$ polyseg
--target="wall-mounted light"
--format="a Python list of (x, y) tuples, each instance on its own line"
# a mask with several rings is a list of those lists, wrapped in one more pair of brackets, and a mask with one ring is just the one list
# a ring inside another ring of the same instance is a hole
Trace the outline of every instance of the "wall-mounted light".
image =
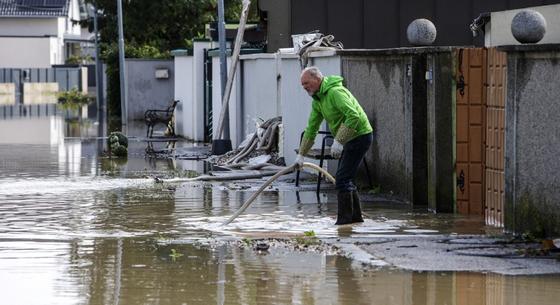
[(158, 79), (168, 79), (169, 77), (169, 70), (165, 68), (156, 68), (155, 73), (155, 78)]

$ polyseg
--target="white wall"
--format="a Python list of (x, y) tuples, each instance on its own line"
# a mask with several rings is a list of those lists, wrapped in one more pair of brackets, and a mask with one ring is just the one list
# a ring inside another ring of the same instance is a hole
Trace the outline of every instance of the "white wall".
[[(255, 54), (240, 56), (241, 62), (236, 75), (230, 99), (230, 138), (235, 149), (248, 133), (253, 133), (255, 128), (254, 119), (261, 118), (265, 120), (281, 115), (283, 119), (284, 136), (281, 147), (287, 164), (293, 162), (296, 156), (295, 149), (299, 147), (300, 135), (307, 125), (308, 118), (311, 108), (311, 99), (301, 87), (300, 78), (301, 70), (299, 59), (294, 55)], [(175, 88), (175, 98), (183, 101), (183, 113), (180, 117), (183, 121), (183, 136), (190, 138), (200, 133), (195, 130), (200, 130), (201, 138), (203, 129), (203, 77), (197, 78), (198, 69), (202, 69), (203, 59), (202, 55), (198, 59), (196, 49), (195, 56), (175, 56), (175, 62), (177, 81)], [(213, 127), (216, 132), (221, 112), (221, 94), (219, 57), (212, 57), (212, 86)], [(331, 52), (317, 53), (310, 59), (312, 64), (318, 66), (325, 75), (341, 75), (341, 62), (340, 57)], [(321, 144), (319, 136), (314, 147), (319, 148)], [(326, 124), (322, 125), (321, 130), (327, 130)], [(230, 62), (228, 57), (228, 67)]]
[(53, 37), (35, 38), (24, 38), (0, 37), (0, 67), (5, 68), (48, 68), (53, 64), (57, 63), (60, 58), (58, 47), (57, 39)]
[[(493, 47), (503, 45), (518, 45), (520, 44), (513, 36), (511, 32), (511, 23), (515, 14), (524, 9), (517, 9), (515, 10), (511, 10), (491, 13), (491, 19), (490, 23), (486, 25), (485, 44), (486, 47)], [(541, 13), (547, 21), (547, 30), (545, 35), (541, 41), (537, 44), (560, 43), (560, 4), (552, 5), (535, 7), (529, 8)]]
[(301, 68), (297, 56), (283, 55), (280, 67), (281, 75), (281, 85), (282, 113), (284, 133), (283, 148), (286, 164), (290, 164), (295, 160), (296, 154), (294, 150), (299, 147), (299, 142), (301, 133), (306, 127), (311, 108), (311, 97), (302, 89), (300, 80)]
[(188, 139), (194, 140), (194, 133), (192, 121), (197, 119), (192, 111), (195, 107), (195, 102), (193, 92), (193, 56), (175, 56), (174, 61), (174, 67), (176, 72), (175, 77), (174, 96), (175, 100), (180, 100), (180, 103), (176, 109), (177, 117), (182, 119), (176, 121), (177, 126), (176, 130), (178, 134)]
[(58, 36), (59, 26), (57, 18), (11, 18), (0, 18), (0, 36)]
[(264, 54), (258, 54), (241, 56), (241, 63), (243, 68), (242, 97), (242, 113), (240, 118), (242, 126), (240, 131), (244, 138), (249, 134), (255, 132), (255, 119), (267, 120), (281, 115), (279, 83), (278, 78), (279, 72), (276, 54)]
[[(299, 147), (300, 135), (307, 125), (308, 119), (311, 109), (311, 99), (301, 86), (300, 78), (301, 70), (300, 64), (298, 58), (292, 55), (283, 55), (281, 63), (281, 94), (282, 98), (281, 102), (284, 131), (284, 147), (283, 147), (286, 164), (290, 164), (295, 160), (296, 154), (294, 150)], [(341, 66), (340, 57), (335, 56), (331, 53), (324, 53), (317, 57), (310, 58), (311, 64), (319, 67), (325, 76), (332, 75), (341, 75)], [(320, 149), (322, 137), (317, 136), (314, 147)], [(325, 122), (319, 130), (327, 130)]]

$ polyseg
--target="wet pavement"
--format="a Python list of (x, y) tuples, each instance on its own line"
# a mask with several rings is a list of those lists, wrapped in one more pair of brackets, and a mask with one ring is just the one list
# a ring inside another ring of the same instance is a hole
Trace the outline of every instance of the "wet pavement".
[[(145, 152), (148, 145), (142, 138), (144, 126), (132, 127), (128, 160), (112, 160), (102, 156), (103, 140), (95, 137), (95, 124), (70, 128), (64, 121), (50, 119), (36, 123), (39, 130), (50, 128), (49, 132), (0, 141), (0, 293), (5, 304), (521, 304), (557, 304), (560, 297), (560, 275), (513, 276), (469, 271), (487, 271), (471, 262), (462, 262), (463, 269), (454, 272), (442, 271), (421, 272), (419, 266), (418, 256), (427, 262), (442, 261), (436, 254), (461, 244), (453, 240), (485, 234), (496, 234), (496, 230), (484, 226), (480, 218), (431, 214), (396, 202), (364, 194), (364, 211), (373, 217), (360, 225), (342, 228), (333, 226), (336, 209), (335, 195), (329, 190), (316, 197), (313, 184), (299, 192), (294, 192), (293, 177), (286, 177), (262, 194), (245, 213), (228, 226), (221, 225), (252, 193), (264, 179), (239, 182), (209, 182), (155, 183), (153, 177), (177, 177), (206, 172), (211, 167), (203, 161), (147, 158)], [(294, 247), (296, 237), (311, 231), (329, 247)], [(203, 153), (208, 146), (177, 142), (177, 151)], [(252, 243), (255, 239), (269, 244), (268, 251), (257, 251)], [(153, 149), (163, 150), (168, 142), (153, 142)], [(540, 259), (554, 269), (560, 263)], [(21, 122), (27, 128), (34, 124)], [(18, 124), (12, 121), (10, 128)]]

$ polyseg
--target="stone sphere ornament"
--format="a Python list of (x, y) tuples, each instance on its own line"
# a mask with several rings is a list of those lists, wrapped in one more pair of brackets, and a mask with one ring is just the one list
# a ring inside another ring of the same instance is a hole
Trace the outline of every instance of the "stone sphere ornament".
[(514, 16), (511, 25), (511, 30), (513, 35), (515, 39), (521, 43), (536, 43), (540, 41), (544, 36), (546, 32), (546, 21), (543, 15), (537, 11), (531, 10), (522, 10)]
[(433, 44), (436, 38), (437, 32), (435, 25), (431, 21), (427, 19), (417, 19), (412, 21), (407, 28), (407, 37), (410, 44), (418, 46), (425, 46)]

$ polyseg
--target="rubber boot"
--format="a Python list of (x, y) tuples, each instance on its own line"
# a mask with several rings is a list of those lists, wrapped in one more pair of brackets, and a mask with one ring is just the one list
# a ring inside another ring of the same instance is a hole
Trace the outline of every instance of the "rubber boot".
[(352, 201), (353, 205), (352, 214), (352, 222), (364, 222), (361, 211), (361, 205), (359, 197), (357, 191), (353, 191), (352, 194), (353, 199)]
[(335, 225), (340, 225), (352, 223), (352, 209), (353, 205), (352, 200), (352, 192), (339, 192), (337, 195), (338, 203), (338, 207), (337, 220)]

